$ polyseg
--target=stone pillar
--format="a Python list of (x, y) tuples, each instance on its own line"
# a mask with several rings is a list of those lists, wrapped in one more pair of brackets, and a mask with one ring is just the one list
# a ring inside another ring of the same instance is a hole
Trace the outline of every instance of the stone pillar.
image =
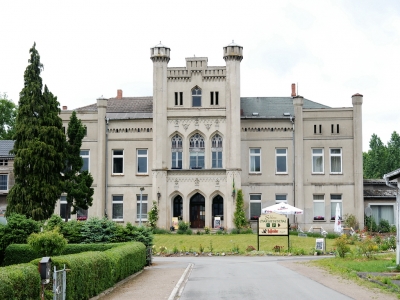
[(235, 182), (236, 196), (237, 194), (237, 190), (241, 188), (241, 178), (240, 174), (241, 168), (241, 130), (240, 107), (240, 64), (243, 58), (243, 47), (233, 42), (223, 48), (223, 57), (226, 62), (226, 85), (225, 89), (226, 115), (226, 132), (224, 153), (226, 156), (226, 167), (227, 173), (226, 178), (227, 182), (226, 189), (227, 198), (223, 201), (227, 201), (226, 210), (224, 210), (224, 222), (226, 227), (231, 228), (233, 227), (233, 217), (235, 206), (235, 200), (232, 196), (233, 182)]
[[(107, 99), (99, 98), (101, 99), (97, 99), (97, 108), (98, 114), (97, 118), (98, 138), (98, 144), (97, 167), (97, 197), (93, 199), (98, 202), (96, 206), (97, 210), (95, 213), (96, 216), (105, 216), (107, 209), (106, 204), (107, 200), (106, 189), (106, 176), (109, 174), (106, 174), (106, 162), (107, 164), (106, 155), (106, 117), (107, 103)], [(106, 213), (109, 215), (111, 213)]]
[(159, 217), (158, 226), (168, 228), (171, 226), (171, 220), (168, 220), (169, 213), (166, 211), (171, 209), (167, 188), (167, 156), (169, 147), (168, 143), (167, 132), (167, 66), (170, 59), (170, 49), (161, 43), (150, 49), (151, 59), (153, 62), (153, 146), (152, 169), (153, 174), (152, 191), (152, 195), (157, 195), (157, 192), (161, 193), (161, 197), (159, 203), (160, 212)]
[(355, 215), (359, 223), (360, 229), (364, 228), (364, 210), (363, 187), (363, 162), (362, 139), (362, 113), (363, 95), (359, 94), (355, 94), (352, 96), (353, 112), (353, 138), (354, 160), (353, 167), (354, 165), (354, 209)]
[[(293, 102), (295, 119), (294, 128), (295, 132), (294, 134), (295, 144), (294, 148), (295, 154), (294, 153), (295, 165), (295, 188), (294, 186), (295, 196), (294, 203), (296, 207), (305, 210), (304, 193), (304, 184), (303, 180), (304, 170), (304, 166), (303, 161), (304, 153), (303, 138), (304, 140), (303, 121), (303, 110), (304, 98), (301, 96), (297, 96), (293, 98)], [(310, 217), (304, 214), (296, 216), (298, 224), (302, 227), (304, 227), (305, 217)]]

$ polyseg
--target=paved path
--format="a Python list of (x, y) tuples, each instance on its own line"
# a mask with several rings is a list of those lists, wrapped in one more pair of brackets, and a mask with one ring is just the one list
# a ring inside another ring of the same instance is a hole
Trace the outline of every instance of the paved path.
[(188, 257), (155, 257), (152, 266), (145, 268), (143, 272), (129, 280), (115, 289), (111, 293), (95, 299), (107, 300), (118, 299), (138, 299), (143, 300), (166, 299), (195, 300), (208, 299), (279, 299), (283, 298), (294, 299), (333, 299), (337, 300), (346, 299), (377, 299), (382, 300), (397, 299), (396, 297), (382, 293), (378, 290), (370, 290), (351, 281), (344, 280), (318, 268), (299, 263), (303, 260), (315, 259), (315, 257), (249, 257), (239, 256), (217, 257)]

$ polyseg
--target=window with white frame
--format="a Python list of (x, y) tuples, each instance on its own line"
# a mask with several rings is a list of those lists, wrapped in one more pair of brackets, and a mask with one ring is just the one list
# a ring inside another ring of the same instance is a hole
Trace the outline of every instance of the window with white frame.
[(342, 149), (340, 148), (331, 148), (330, 151), (330, 166), (331, 170), (330, 172), (334, 174), (341, 174), (342, 172)]
[(64, 221), (67, 217), (67, 219), (71, 219), (71, 210), (67, 211), (68, 204), (67, 203), (66, 195), (64, 195), (60, 197), (60, 216)]
[(287, 174), (287, 149), (285, 148), (277, 148), (276, 151), (276, 173)]
[(344, 216), (343, 215), (342, 202), (342, 195), (340, 194), (331, 194), (330, 197), (331, 201), (330, 205), (331, 209), (331, 220), (335, 220), (336, 210), (338, 203), (339, 205), (340, 213), (340, 217)]
[[(137, 220), (140, 220), (140, 216), (142, 220), (147, 220), (147, 216), (148, 212), (147, 209), (148, 199), (148, 195), (142, 194), (142, 199), (141, 201), (141, 196), (139, 193), (137, 196)], [(140, 212), (140, 202), (142, 202), (142, 209), (140, 214)]]
[(177, 134), (173, 136), (171, 141), (172, 159), (172, 164), (171, 168), (174, 169), (182, 169), (182, 158), (183, 152), (182, 137), (179, 135)]
[(83, 161), (83, 165), (82, 166), (81, 171), (89, 171), (89, 169), (90, 163), (89, 165), (90, 159), (90, 154), (89, 150), (81, 150), (80, 153), (80, 155)]
[(315, 148), (313, 149), (312, 150), (312, 173), (316, 174), (320, 174), (324, 172), (324, 159), (323, 154), (324, 156), (323, 149), (321, 148)]
[(379, 224), (381, 220), (385, 220), (389, 222), (390, 225), (393, 225), (395, 223), (394, 212), (394, 205), (392, 204), (386, 204), (388, 205), (381, 204), (377, 205), (371, 204), (370, 206), (372, 210), (372, 215), (376, 223)]
[(249, 204), (250, 209), (249, 211), (250, 215), (250, 219), (258, 219), (261, 214), (261, 194), (250, 194), (250, 202), (249, 200), (250, 206)]
[(202, 93), (200, 88), (196, 86), (192, 91), (192, 107), (201, 107), (201, 97)]
[(112, 219), (115, 220), (123, 220), (123, 195), (113, 195), (112, 198)]
[(250, 156), (249, 154), (250, 160), (249, 164), (250, 166), (250, 173), (261, 173), (261, 149), (259, 148), (250, 148)]
[(314, 220), (325, 220), (325, 204), (324, 195), (313, 195), (313, 204), (314, 216)]
[(113, 172), (111, 173), (116, 174), (123, 174), (124, 169), (123, 171), (124, 150), (112, 150), (112, 155), (113, 169), (112, 167)]
[(275, 202), (276, 204), (281, 203), (287, 203), (287, 195), (285, 194), (276, 194), (275, 197)]
[(205, 161), (204, 156), (205, 146), (204, 139), (200, 134), (196, 133), (191, 137), (189, 141), (190, 164), (190, 169), (204, 169), (205, 165)]
[(8, 191), (8, 175), (6, 174), (0, 174), (0, 191)]
[(148, 172), (148, 150), (146, 149), (137, 149), (137, 173), (140, 174), (147, 174)]
[(222, 141), (222, 137), (218, 134), (216, 134), (212, 139), (211, 152), (212, 150), (212, 168), (222, 168), (222, 158), (223, 150)]

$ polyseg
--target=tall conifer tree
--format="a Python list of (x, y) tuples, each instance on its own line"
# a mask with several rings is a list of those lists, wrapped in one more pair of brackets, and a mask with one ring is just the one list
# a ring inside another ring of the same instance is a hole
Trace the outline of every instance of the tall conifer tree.
[(29, 64), (24, 73), (24, 87), (20, 93), (19, 106), (16, 122), (15, 143), (12, 151), (15, 156), (14, 168), (15, 183), (8, 196), (7, 216), (14, 212), (39, 220), (43, 220), (48, 218), (53, 214), (56, 202), (59, 198), (62, 190), (62, 180), (61, 173), (64, 169), (64, 158), (65, 136), (62, 130), (62, 121), (59, 115), (60, 111), (57, 99), (45, 86), (42, 93), (43, 86), (40, 74), (43, 69), (35, 43), (30, 50)]
[[(68, 138), (65, 157), (66, 157), (67, 166), (64, 175), (64, 192), (68, 195), (66, 196), (67, 202), (67, 213), (73, 206), (72, 214), (75, 214), (79, 208), (87, 210), (92, 204), (92, 196), (94, 192), (92, 187), (93, 179), (91, 175), (88, 171), (81, 171), (83, 165), (83, 161), (80, 155), (80, 149), (82, 144), (82, 140), (85, 134), (85, 129), (80, 120), (76, 116), (76, 112), (73, 111), (69, 121), (67, 133)], [(66, 222), (68, 219), (68, 213), (66, 215)]]

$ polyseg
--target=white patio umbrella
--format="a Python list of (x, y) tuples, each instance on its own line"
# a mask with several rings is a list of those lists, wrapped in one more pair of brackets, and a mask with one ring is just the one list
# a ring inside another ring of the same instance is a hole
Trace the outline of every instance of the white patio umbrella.
[(342, 231), (342, 229), (340, 217), (340, 207), (338, 202), (336, 206), (335, 221), (334, 228), (334, 232), (341, 233)]
[(273, 205), (262, 209), (262, 214), (270, 213), (272, 212), (280, 214), (291, 215), (303, 214), (303, 210), (300, 209), (290, 205), (286, 203), (279, 203), (274, 205)]

